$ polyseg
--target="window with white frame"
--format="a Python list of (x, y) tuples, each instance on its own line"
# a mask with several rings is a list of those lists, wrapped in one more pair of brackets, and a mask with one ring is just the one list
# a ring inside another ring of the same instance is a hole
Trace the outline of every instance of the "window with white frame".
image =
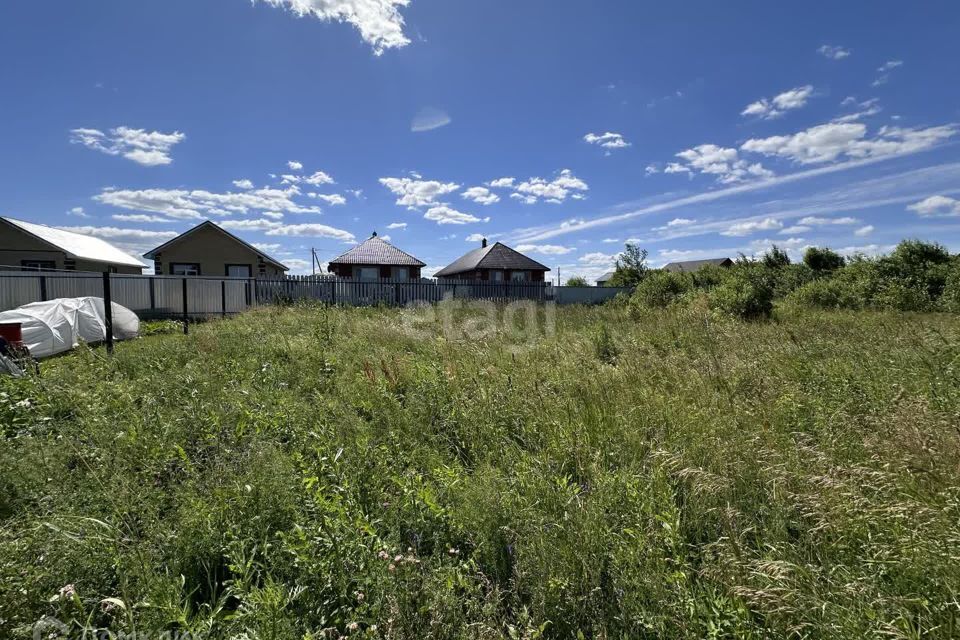
[(191, 276), (200, 276), (200, 265), (197, 263), (171, 263), (170, 268), (170, 275)]

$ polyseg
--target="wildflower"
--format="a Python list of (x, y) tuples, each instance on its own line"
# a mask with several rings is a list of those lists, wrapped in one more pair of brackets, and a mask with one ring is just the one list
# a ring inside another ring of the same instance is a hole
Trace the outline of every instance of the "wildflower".
[(71, 583), (66, 585), (60, 589), (58, 595), (60, 599), (72, 599), (76, 594), (75, 585)]
[(460, 553), (458, 549), (454, 548), (450, 548), (447, 553), (451, 556), (455, 556), (459, 554)]
[(396, 568), (396, 567), (392, 562), (388, 567), (388, 571), (392, 573), (395, 572)]
[(403, 556), (399, 554), (394, 557), (394, 562), (397, 563), (401, 563), (403, 560)]
[(365, 598), (365, 594), (362, 592), (357, 591), (359, 592), (355, 592), (355, 596), (358, 602), (363, 602)]
[(356, 622), (351, 622), (351, 623), (347, 625), (347, 630), (350, 632), (354, 632), (358, 630), (360, 625)]
[(378, 558), (382, 560), (388, 560), (390, 556), (389, 555), (385, 550), (381, 550), (378, 554)]

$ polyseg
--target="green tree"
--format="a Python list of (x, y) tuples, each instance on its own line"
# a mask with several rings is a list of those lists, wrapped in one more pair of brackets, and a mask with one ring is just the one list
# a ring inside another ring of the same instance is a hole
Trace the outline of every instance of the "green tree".
[(610, 286), (633, 287), (640, 283), (646, 276), (650, 270), (647, 263), (648, 251), (634, 244), (627, 243), (624, 250), (618, 257), (616, 263), (616, 270), (610, 281)]
[(828, 248), (810, 247), (804, 253), (803, 262), (815, 272), (830, 272), (845, 266), (845, 259), (840, 255)]
[(580, 276), (575, 276), (570, 278), (566, 281), (565, 286), (576, 287), (584, 287), (589, 286), (588, 282), (584, 277)]
[(771, 246), (769, 251), (765, 253), (762, 259), (763, 264), (767, 267), (777, 269), (791, 265), (791, 260), (786, 252), (775, 244)]

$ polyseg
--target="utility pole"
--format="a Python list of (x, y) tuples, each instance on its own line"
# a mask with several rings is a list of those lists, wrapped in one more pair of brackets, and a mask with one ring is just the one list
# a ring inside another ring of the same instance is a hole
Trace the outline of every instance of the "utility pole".
[(311, 246), (311, 257), (312, 275), (315, 276), (316, 274), (316, 253), (315, 249)]

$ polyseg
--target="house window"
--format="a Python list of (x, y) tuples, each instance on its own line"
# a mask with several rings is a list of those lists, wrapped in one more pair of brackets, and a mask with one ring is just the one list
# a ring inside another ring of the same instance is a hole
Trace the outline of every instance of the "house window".
[(378, 279), (379, 275), (379, 269), (376, 267), (359, 267), (355, 269), (358, 278), (364, 280), (374, 280)]
[(408, 280), (410, 277), (409, 268), (405, 267), (396, 267), (394, 273), (394, 277), (399, 280)]
[(503, 271), (491, 271), (489, 279), (495, 281), (504, 281), (504, 275)]
[(511, 274), (511, 281), (518, 282), (525, 282), (529, 280), (529, 272), (525, 271), (512, 271)]
[(49, 271), (57, 269), (55, 261), (39, 260), (22, 260), (21, 263), (22, 270), (27, 271)]
[(251, 278), (251, 266), (246, 264), (228, 264), (226, 267), (226, 276), (232, 277)]
[(197, 263), (171, 263), (170, 268), (170, 275), (191, 276), (200, 276), (200, 265)]

